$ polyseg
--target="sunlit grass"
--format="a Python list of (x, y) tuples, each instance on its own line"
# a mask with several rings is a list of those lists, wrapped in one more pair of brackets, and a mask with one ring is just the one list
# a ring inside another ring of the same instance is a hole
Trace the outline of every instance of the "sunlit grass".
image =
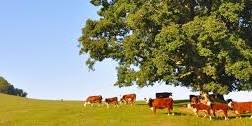
[[(221, 117), (215, 118), (211, 121), (206, 118), (201, 117), (197, 117), (188, 109), (186, 107), (185, 101), (177, 101), (174, 107), (175, 116), (168, 116), (165, 110), (158, 110), (156, 115), (153, 114), (148, 107), (144, 102), (137, 102), (137, 104), (133, 106), (127, 105), (122, 105), (119, 107), (110, 107), (108, 110), (106, 106), (92, 106), (83, 107), (82, 102), (78, 101), (53, 101), (37, 100), (29, 99), (6, 95), (0, 94), (0, 126), (252, 126), (252, 119), (249, 119), (249, 117), (244, 117), (241, 119), (232, 118), (228, 121), (222, 120), (225, 118)], [(233, 116), (233, 113), (230, 112), (230, 115)], [(219, 116), (222, 116), (221, 112)]]

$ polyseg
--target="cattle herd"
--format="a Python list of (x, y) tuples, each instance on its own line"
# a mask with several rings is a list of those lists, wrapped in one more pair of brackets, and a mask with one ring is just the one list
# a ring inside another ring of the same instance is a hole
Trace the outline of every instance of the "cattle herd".
[[(215, 112), (219, 111), (223, 112), (226, 121), (227, 119), (228, 121), (228, 111), (231, 110), (236, 114), (236, 117), (240, 117), (241, 118), (240, 114), (248, 112), (252, 113), (252, 102), (236, 102), (229, 99), (225, 101), (223, 97), (223, 96), (211, 95), (207, 95), (207, 96), (202, 98), (202, 96), (200, 95), (190, 95), (189, 97), (190, 103), (188, 104), (188, 108), (192, 109), (194, 113), (198, 116), (198, 112), (200, 111), (205, 112), (205, 116), (208, 116), (211, 121), (213, 114), (214, 118), (216, 116)], [(147, 103), (147, 104), (154, 113), (155, 115), (157, 109), (167, 109), (169, 116), (170, 114), (175, 115), (172, 111), (174, 102), (172, 98), (172, 93), (168, 92), (162, 92), (160, 93), (156, 93), (156, 98), (154, 99), (148, 99), (144, 98), (144, 99)], [(107, 98), (106, 97), (104, 101), (105, 103), (109, 109), (109, 105), (113, 105), (118, 107), (119, 104), (128, 104), (132, 105), (135, 103), (136, 99), (136, 94), (126, 94), (122, 96), (120, 100), (117, 97)], [(101, 105), (103, 97), (100, 95), (96, 96), (89, 96), (84, 102), (84, 106), (86, 107), (89, 103), (92, 107), (95, 104)], [(252, 119), (252, 114), (250, 118)], [(217, 100), (214, 99), (219, 99)]]
[[(105, 98), (105, 103), (107, 106), (108, 108), (109, 106), (110, 105), (114, 105), (118, 106), (119, 102), (120, 102), (120, 103), (129, 104), (133, 105), (135, 103), (136, 99), (136, 94), (125, 94), (127, 95), (123, 95), (121, 99), (119, 100), (121, 101), (118, 101), (118, 98), (116, 97), (109, 98)], [(102, 96), (100, 95), (96, 96), (90, 96), (84, 101), (84, 105), (85, 107), (89, 104), (93, 105), (96, 104), (101, 104), (102, 102)]]

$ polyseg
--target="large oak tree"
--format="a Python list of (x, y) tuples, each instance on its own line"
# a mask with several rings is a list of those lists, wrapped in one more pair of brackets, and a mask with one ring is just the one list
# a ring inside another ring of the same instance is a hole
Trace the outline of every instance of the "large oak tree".
[(95, 62), (110, 58), (118, 62), (117, 71), (117, 81), (115, 85), (120, 87), (125, 86), (130, 86), (135, 84), (141, 87), (155, 84), (155, 82), (163, 82), (166, 84), (189, 87), (195, 90), (225, 94), (233, 91), (248, 90), (252, 89), (252, 0), (90, 0), (91, 3), (99, 8), (98, 14), (101, 18), (97, 20), (88, 19), (82, 31), (82, 35), (79, 40), (80, 44), (80, 54), (88, 54), (89, 58), (86, 62), (88, 66), (92, 69)]

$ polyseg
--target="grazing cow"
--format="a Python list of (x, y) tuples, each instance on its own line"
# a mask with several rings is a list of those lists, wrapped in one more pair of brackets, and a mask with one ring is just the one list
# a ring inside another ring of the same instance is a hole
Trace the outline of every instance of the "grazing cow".
[(191, 104), (191, 105), (193, 109), (193, 110), (198, 117), (198, 112), (200, 111), (204, 111), (205, 112), (206, 110), (209, 117), (210, 121), (212, 119), (211, 114), (210, 112), (211, 108), (210, 106), (202, 103), (199, 103), (195, 104)]
[(168, 98), (173, 95), (172, 94), (171, 92), (170, 92), (159, 92), (161, 93), (156, 93), (156, 98)]
[[(151, 109), (154, 113), (155, 115), (156, 113), (156, 109), (163, 109), (167, 108), (168, 114), (168, 116), (171, 112), (172, 109), (173, 111), (173, 99), (171, 98), (165, 98), (151, 99), (150, 97), (148, 104)], [(173, 113), (172, 113), (173, 115), (175, 114)]]
[(120, 100), (121, 102), (127, 104), (131, 104), (135, 103), (136, 98), (136, 94), (126, 94), (125, 96), (124, 94)]
[(100, 95), (96, 96), (89, 96), (86, 100), (85, 102), (84, 100), (84, 106), (86, 107), (87, 104), (91, 104), (92, 105), (96, 103), (100, 103), (98, 104), (102, 103), (102, 96)]
[(118, 106), (118, 98), (117, 97), (113, 97), (111, 98), (106, 98), (105, 101), (106, 105), (107, 103), (107, 107), (109, 107), (109, 104)]
[(212, 112), (213, 110), (213, 115), (216, 116), (215, 113), (217, 111), (221, 111), (219, 110), (223, 111), (225, 118), (226, 121), (228, 118), (228, 114), (227, 113), (229, 108), (227, 104), (221, 103), (213, 103), (210, 105)]
[[(241, 118), (240, 114), (243, 113), (248, 112), (252, 113), (252, 102), (233, 102), (231, 99), (228, 104), (229, 107), (234, 110), (236, 115)], [(250, 118), (252, 119), (252, 114)]]

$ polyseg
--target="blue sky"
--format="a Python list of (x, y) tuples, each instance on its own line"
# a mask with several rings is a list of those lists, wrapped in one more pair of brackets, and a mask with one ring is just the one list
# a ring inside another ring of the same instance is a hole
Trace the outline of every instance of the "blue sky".
[[(89, 0), (1, 0), (0, 9), (0, 59), (0, 75), (7, 79), (12, 84), (16, 87), (23, 89), (28, 92), (28, 97), (40, 99), (58, 99), (81, 100), (90, 95), (102, 95), (105, 97), (119, 96), (126, 93), (136, 93), (139, 100), (145, 97), (154, 97), (155, 92), (168, 91), (173, 92), (175, 99), (181, 99), (188, 98), (188, 94), (194, 94), (188, 89), (180, 87), (176, 87), (161, 85), (157, 85), (153, 87), (143, 88), (132, 87), (122, 88), (114, 87), (113, 84), (116, 79), (115, 62), (108, 60), (96, 64), (96, 71), (90, 73), (84, 63), (88, 56), (79, 56), (78, 39), (81, 34), (81, 29), (84, 25), (86, 20), (89, 18), (93, 19), (98, 18), (96, 14), (97, 9), (90, 4), (89, 5)], [(244, 92), (232, 93), (225, 98), (234, 98), (238, 100), (252, 100), (252, 93)]]

